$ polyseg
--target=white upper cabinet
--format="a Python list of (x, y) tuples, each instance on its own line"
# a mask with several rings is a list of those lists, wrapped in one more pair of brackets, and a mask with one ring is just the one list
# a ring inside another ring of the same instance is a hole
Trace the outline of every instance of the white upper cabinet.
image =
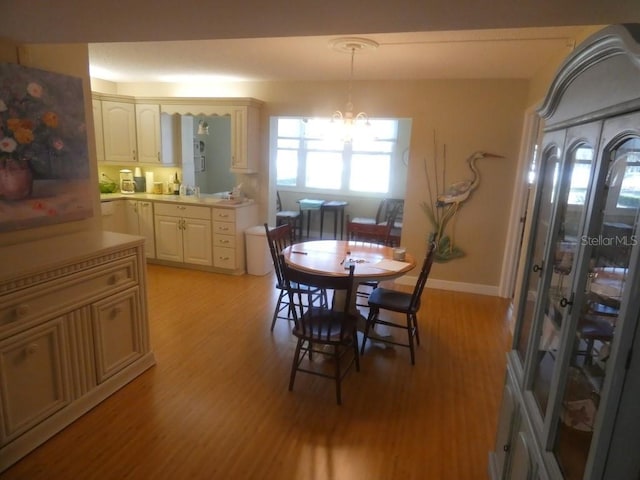
[(164, 113), (196, 116), (200, 115), (213, 116), (226, 116), (231, 118), (231, 161), (230, 170), (234, 173), (241, 173), (248, 174), (257, 173), (259, 169), (259, 131), (260, 109), (262, 102), (249, 98), (204, 99), (194, 98), (168, 98), (161, 100), (161, 111)]
[(157, 104), (144, 104), (136, 103), (135, 107), (137, 142), (138, 162), (143, 163), (148, 163), (156, 165), (161, 165), (161, 137), (160, 106)]
[(129, 103), (118, 101), (102, 100), (102, 120), (103, 126), (105, 162), (124, 163), (137, 161), (136, 142), (135, 107), (134, 103)]
[(259, 112), (257, 108), (251, 106), (233, 107), (232, 118), (232, 154), (231, 171), (235, 173), (258, 173), (258, 142)]
[(93, 98), (92, 100), (93, 114), (95, 135), (96, 149), (96, 155), (97, 161), (102, 162), (105, 160), (104, 147), (103, 129), (102, 110), (102, 104), (99, 99)]

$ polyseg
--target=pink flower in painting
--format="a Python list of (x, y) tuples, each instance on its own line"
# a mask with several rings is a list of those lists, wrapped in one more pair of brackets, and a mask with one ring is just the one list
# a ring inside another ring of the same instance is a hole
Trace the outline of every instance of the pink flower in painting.
[(58, 150), (58, 151), (63, 149), (64, 147), (64, 143), (60, 138), (56, 138), (53, 142), (52, 144), (55, 149)]
[(43, 91), (43, 89), (41, 85), (35, 82), (30, 82), (27, 86), (27, 92), (33, 97), (37, 98), (41, 98)]
[(14, 152), (17, 146), (17, 142), (12, 138), (8, 137), (3, 137), (5, 138), (0, 139), (0, 151), (8, 153)]

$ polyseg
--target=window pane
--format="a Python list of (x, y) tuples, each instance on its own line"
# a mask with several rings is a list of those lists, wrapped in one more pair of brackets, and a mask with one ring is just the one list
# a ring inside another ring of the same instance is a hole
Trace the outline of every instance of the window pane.
[(571, 188), (569, 193), (568, 204), (573, 205), (583, 205), (585, 202), (585, 196), (591, 173), (591, 161), (593, 157), (593, 151), (589, 148), (585, 148), (581, 147), (576, 149), (575, 154), (576, 163), (574, 164), (571, 181)]
[(295, 139), (287, 139), (279, 138), (277, 142), (277, 146), (279, 149), (284, 148), (294, 149), (298, 149), (300, 144), (299, 140)]
[(390, 157), (387, 155), (377, 155), (356, 154), (352, 155), (350, 182), (349, 188), (354, 191), (365, 192), (387, 193), (389, 188)]
[(305, 186), (311, 188), (317, 188), (337, 190), (341, 188), (341, 182), (343, 166), (341, 153), (319, 152), (309, 152), (307, 156)]
[(301, 123), (300, 119), (294, 118), (278, 118), (278, 137), (300, 137)]
[(297, 150), (278, 150), (277, 155), (276, 163), (277, 177), (276, 181), (278, 185), (291, 186), (296, 186), (298, 163), (297, 154)]

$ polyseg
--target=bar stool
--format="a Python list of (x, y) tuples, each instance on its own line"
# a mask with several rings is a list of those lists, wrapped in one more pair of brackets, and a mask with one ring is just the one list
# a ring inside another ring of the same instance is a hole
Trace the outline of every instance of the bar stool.
[(312, 211), (321, 211), (321, 207), (326, 201), (322, 200), (304, 198), (297, 201), (299, 205), (300, 212), (302, 215), (302, 220), (304, 223), (304, 212), (307, 211), (307, 238), (309, 238), (309, 232), (311, 220), (311, 215)]
[[(300, 212), (296, 211), (283, 210), (279, 192), (277, 192), (277, 202), (276, 225), (277, 226), (287, 223), (291, 226), (292, 235), (292, 239), (301, 238), (302, 236), (302, 222), (300, 218)], [(297, 238), (297, 233), (300, 235)]]
[(345, 201), (327, 201), (322, 204), (320, 208), (320, 239), (322, 239), (323, 233), (324, 218), (325, 212), (332, 212), (334, 216), (334, 239), (337, 238), (338, 216), (340, 217), (340, 239), (344, 238), (343, 237), (344, 227), (344, 214), (345, 208), (349, 203)]

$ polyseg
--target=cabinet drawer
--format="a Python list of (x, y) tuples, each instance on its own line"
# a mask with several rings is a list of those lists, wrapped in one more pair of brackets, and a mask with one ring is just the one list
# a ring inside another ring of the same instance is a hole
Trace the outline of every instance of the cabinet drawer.
[(225, 248), (231, 248), (235, 249), (235, 236), (215, 234), (214, 237), (214, 248), (222, 247)]
[(158, 215), (173, 216), (190, 218), (207, 220), (211, 220), (211, 207), (189, 205), (185, 205), (173, 203), (164, 203), (156, 202), (155, 207), (155, 214)]
[(235, 223), (236, 219), (236, 212), (234, 209), (212, 208), (212, 216), (214, 221), (218, 221), (225, 222)]
[(231, 236), (235, 235), (235, 224), (216, 221), (215, 220), (213, 228), (214, 235), (217, 234), (227, 235)]
[(124, 288), (137, 285), (138, 279), (136, 257), (128, 257), (103, 266), (64, 277), (30, 288), (18, 291), (12, 294), (0, 298), (0, 338), (43, 320), (50, 314), (61, 314), (73, 307), (89, 301), (109, 295)]
[(235, 259), (236, 253), (234, 249), (230, 248), (215, 248), (214, 253), (214, 266), (216, 267), (230, 269), (235, 269)]

